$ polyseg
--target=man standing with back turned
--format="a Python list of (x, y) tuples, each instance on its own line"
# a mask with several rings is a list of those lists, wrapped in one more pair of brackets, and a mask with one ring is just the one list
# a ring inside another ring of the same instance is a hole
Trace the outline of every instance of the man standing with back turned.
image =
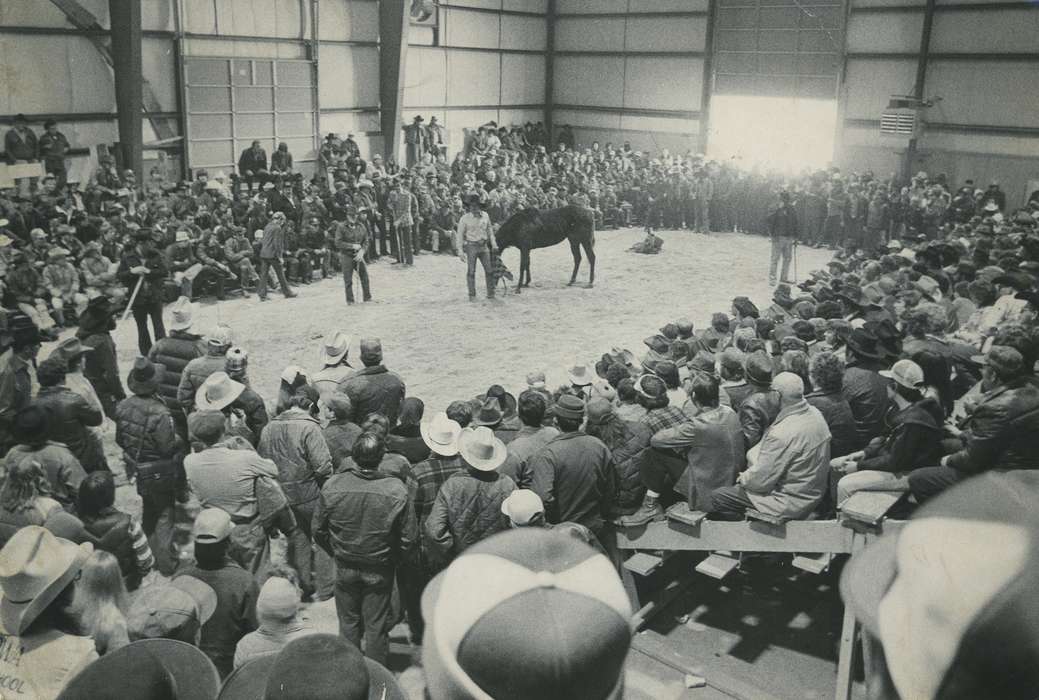
[(776, 282), (776, 270), (778, 261), (782, 258), (782, 269), (780, 281), (787, 284), (793, 283), (788, 275), (791, 259), (794, 254), (794, 248), (797, 244), (798, 228), (798, 222), (796, 212), (792, 204), (789, 192), (783, 190), (780, 195), (781, 205), (766, 218), (771, 241), (771, 258), (769, 272), (769, 284), (774, 286)]

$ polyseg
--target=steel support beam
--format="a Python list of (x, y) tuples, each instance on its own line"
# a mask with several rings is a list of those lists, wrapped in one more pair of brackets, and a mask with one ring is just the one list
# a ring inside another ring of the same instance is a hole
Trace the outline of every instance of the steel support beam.
[(714, 30), (717, 13), (717, 0), (708, 0), (708, 8), (706, 22), (702, 85), (698, 144), (700, 153), (707, 153), (710, 123), (710, 104), (713, 91), (713, 48)]
[(410, 20), (409, 15), (409, 2), (405, 0), (380, 0), (379, 6), (380, 48), (379, 68), (380, 82), (380, 122), (383, 135), (383, 146), (384, 158), (398, 160), (403, 100), (407, 46)]
[[(927, 0), (924, 14), (919, 53), (917, 59), (917, 68), (913, 91), (913, 95), (919, 103), (924, 99), (927, 72), (936, 0)], [(912, 172), (918, 151), (918, 139), (915, 135), (909, 141), (904, 156), (901, 175), (903, 183), (909, 183), (912, 176)]]
[(556, 0), (547, 0), (545, 61), (543, 123), (547, 141), (546, 150), (551, 151), (553, 143), (554, 81), (555, 36), (556, 12)]
[(142, 124), (143, 88), (141, 6), (137, 0), (109, 0), (109, 9), (111, 21), (111, 39), (119, 136), (119, 146), (124, 167), (132, 168), (142, 178), (142, 145), (143, 141)]

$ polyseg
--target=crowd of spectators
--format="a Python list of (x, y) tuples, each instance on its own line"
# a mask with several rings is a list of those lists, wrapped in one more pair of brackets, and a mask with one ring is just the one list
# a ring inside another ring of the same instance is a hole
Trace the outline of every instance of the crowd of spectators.
[[(714, 520), (739, 520), (750, 510), (781, 520), (829, 517), (859, 490), (902, 492), (904, 510), (974, 489), (972, 477), (1039, 468), (1039, 334), (1039, 201), (1011, 212), (972, 192), (970, 215), (944, 213), (932, 228), (901, 223), (864, 239), (845, 217), (828, 238), (839, 248), (830, 264), (801, 282), (781, 279), (769, 301), (737, 296), (702, 329), (683, 317), (649, 333), (639, 355), (624, 347), (571, 363), (564, 386), (550, 387), (536, 368), (514, 394), (507, 376), (476, 397), (461, 396), (433, 416), (385, 361), (381, 340), (361, 337), (358, 367), (351, 364), (349, 334), (335, 329), (321, 341), (322, 367), (285, 367), (278, 396), (266, 401), (248, 379), (249, 354), (228, 327), (195, 328), (194, 286), (167, 277), (156, 246), (186, 232), (189, 252), (228, 250), (215, 236), (307, 222), (305, 206), (335, 219), (383, 180), (405, 190), (446, 192), (446, 203), (473, 189), (485, 193), (488, 211), (570, 197), (610, 218), (625, 216), (624, 199), (591, 199), (638, 189), (630, 214), (651, 225), (657, 216), (695, 228), (711, 211), (687, 213), (681, 200), (668, 199), (668, 182), (714, 183), (727, 169), (695, 157), (646, 159), (630, 150), (495, 146), (484, 128), (487, 145), (471, 147), (446, 168), (427, 151), (407, 177), (348, 154), (309, 184), (295, 177), (268, 178), (257, 196), (239, 178), (100, 192), (62, 190), (47, 180), (6, 222), (7, 285), (56, 247), (55, 233), (100, 248), (116, 280), (156, 279), (137, 290), (160, 315), (168, 282), (177, 296), (169, 336), (159, 323), (127, 374), (117, 368), (112, 340), (114, 297), (98, 286), (82, 306), (79, 331), (39, 359), (50, 310), (22, 300), (7, 317), (7, 349), (0, 358), (0, 436), (5, 453), (0, 499), (0, 604), (4, 678), (43, 697), (101, 697), (138, 692), (105, 680), (130, 677), (142, 693), (196, 682), (200, 697), (215, 697), (222, 680), (226, 697), (290, 697), (301, 687), (332, 687), (344, 697), (404, 697), (386, 664), (390, 628), (405, 620), (413, 643), (422, 644), (425, 693), (431, 698), (519, 696), (612, 697), (621, 685), (631, 629), (616, 529), (646, 525), (674, 506), (703, 511)], [(105, 415), (113, 419), (125, 477), (143, 499), (140, 517), (116, 507), (115, 484), (96, 429)], [(301, 614), (302, 602), (334, 598), (340, 638), (316, 635)], [(829, 199), (845, 187), (892, 193), (893, 184), (831, 173), (825, 179)], [(189, 547), (174, 537), (178, 503), (199, 502)], [(908, 188), (942, 199), (946, 185), (921, 173)], [(288, 540), (287, 565), (271, 563), (270, 538)], [(64, 224), (33, 215), (73, 202)], [(806, 183), (766, 179), (769, 200), (775, 188)], [(387, 226), (382, 208), (368, 206), (366, 215)]]

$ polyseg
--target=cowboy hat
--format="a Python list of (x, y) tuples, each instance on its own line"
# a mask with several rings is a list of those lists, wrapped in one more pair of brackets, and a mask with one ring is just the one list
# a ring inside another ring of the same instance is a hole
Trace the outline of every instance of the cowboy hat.
[(488, 397), (497, 401), (505, 419), (511, 418), (516, 415), (518, 406), (516, 397), (512, 394), (508, 392), (499, 384), (494, 384), (483, 394), (477, 396), (473, 399), (478, 405), (482, 405)]
[(878, 348), (878, 340), (877, 336), (864, 328), (857, 328), (852, 330), (846, 341), (846, 345), (855, 355), (869, 359), (884, 359), (885, 353)]
[(8, 634), (21, 635), (75, 578), (93, 551), (93, 545), (87, 542), (79, 545), (57, 537), (43, 527), (31, 525), (18, 530), (0, 551), (0, 586), (3, 594), (0, 600), (0, 624)]
[(170, 330), (184, 331), (190, 329), (193, 324), (193, 316), (196, 306), (192, 304), (189, 298), (185, 296), (181, 296), (175, 303), (170, 306), (172, 319), (169, 325)]
[(146, 357), (137, 357), (127, 379), (127, 385), (131, 392), (138, 395), (147, 395), (157, 392), (165, 370), (165, 365), (153, 363)]
[(348, 353), (351, 340), (350, 336), (339, 330), (334, 330), (325, 335), (322, 345), (322, 361), (324, 365), (329, 366), (337, 365)]
[(592, 376), (588, 369), (587, 365), (575, 360), (574, 365), (567, 369), (567, 375), (570, 382), (576, 386), (586, 386), (592, 383)]
[(483, 426), (478, 426), (473, 428), (467, 428), (462, 430), (458, 440), (458, 448), (462, 458), (468, 465), (477, 470), (487, 472), (496, 470), (505, 460), (507, 456), (506, 446), (500, 439), (496, 438), (490, 428)]
[(498, 400), (494, 398), (485, 398), (474, 412), (471, 422), (472, 426), (496, 426), (502, 421), (504, 414)]
[(420, 424), (420, 433), (424, 443), (436, 454), (449, 457), (457, 455), (459, 450), (458, 441), (462, 428), (457, 422), (449, 418), (446, 413), (442, 412), (435, 415), (431, 422)]
[(235, 401), (241, 395), (245, 388), (244, 384), (232, 380), (226, 372), (219, 371), (210, 375), (199, 388), (196, 393), (195, 403), (198, 410), (221, 410)]

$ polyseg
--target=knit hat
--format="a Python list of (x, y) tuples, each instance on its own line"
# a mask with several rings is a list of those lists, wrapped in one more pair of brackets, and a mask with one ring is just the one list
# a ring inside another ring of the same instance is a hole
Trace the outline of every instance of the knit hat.
[(900, 697), (963, 700), (983, 697), (1033, 699), (1039, 686), (1039, 585), (1039, 515), (1033, 505), (1039, 500), (1039, 471), (1016, 471), (1004, 473), (988, 472), (950, 489), (923, 506), (899, 531), (887, 535), (854, 556), (845, 567), (840, 583), (842, 598), (866, 631), (884, 647), (888, 673)]
[(585, 402), (579, 397), (568, 394), (563, 394), (556, 402), (554, 406), (553, 412), (555, 416), (575, 420), (580, 420), (584, 417), (585, 407)]
[(586, 409), (588, 425), (598, 425), (604, 422), (608, 416), (613, 413), (612, 403), (605, 398), (597, 398), (590, 399), (587, 405)]
[(540, 528), (522, 528), (495, 535), (469, 548), (427, 586), (422, 595), (422, 611), (426, 624), (422, 658), (429, 696), (434, 700), (462, 697), (483, 700), (499, 697), (582, 698), (588, 700), (620, 697), (623, 692), (624, 665), (631, 639), (630, 604), (614, 568), (607, 558), (573, 537)]

